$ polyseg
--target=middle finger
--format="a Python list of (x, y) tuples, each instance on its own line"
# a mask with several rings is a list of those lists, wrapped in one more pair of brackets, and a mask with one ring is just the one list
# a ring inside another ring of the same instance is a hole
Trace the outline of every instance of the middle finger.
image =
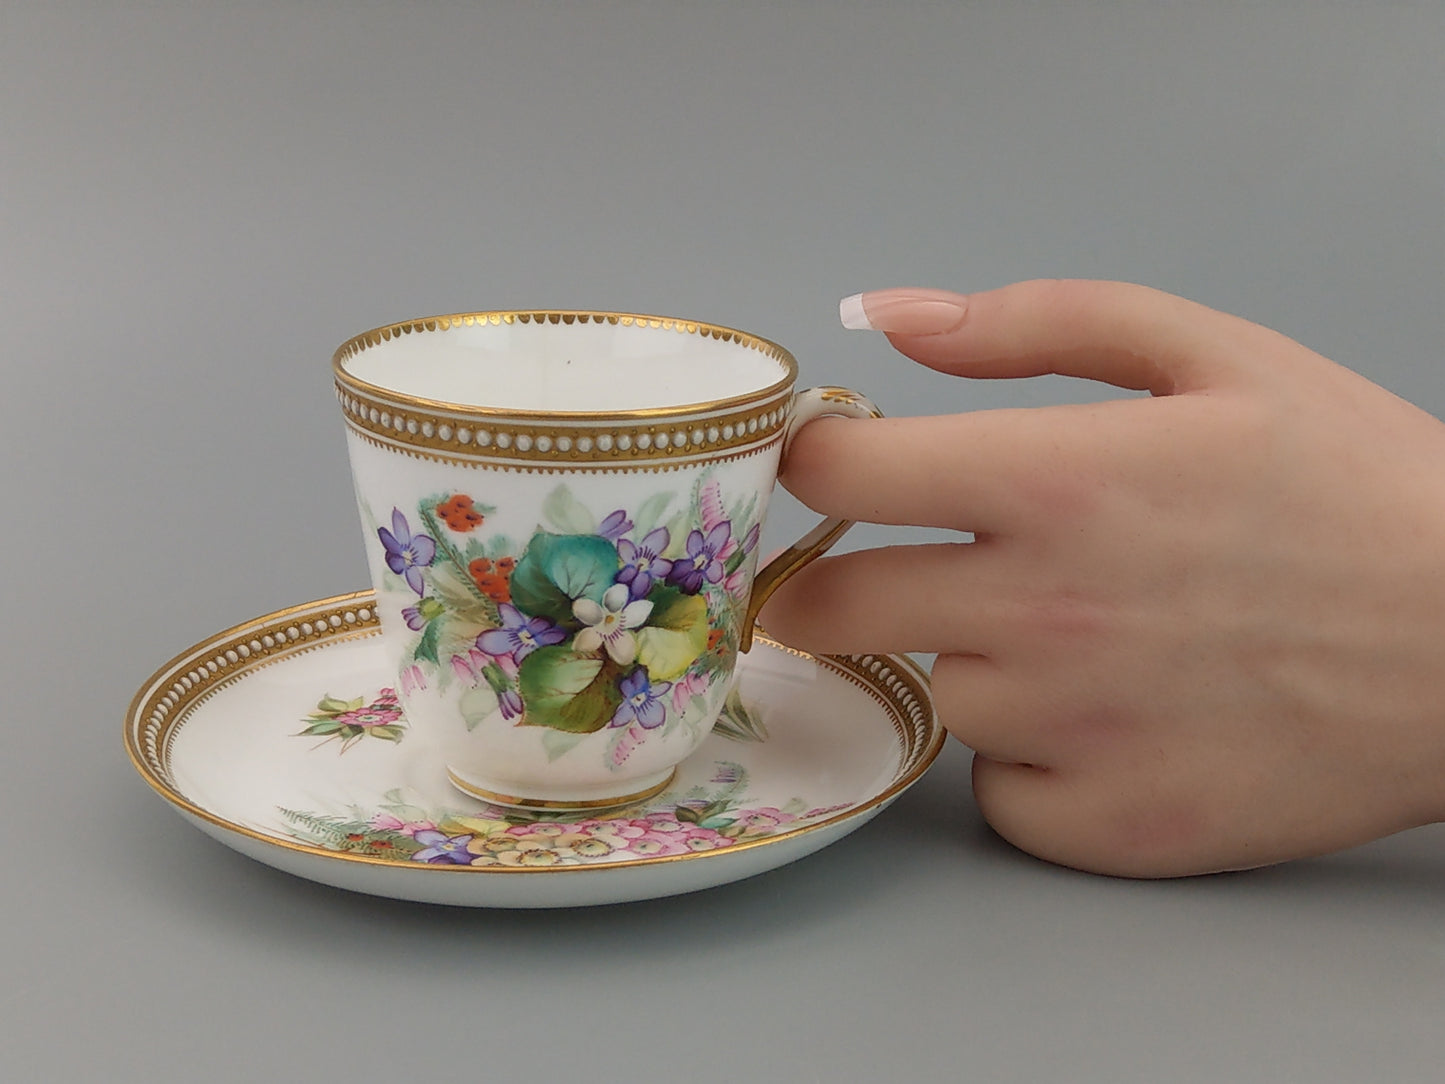
[(769, 634), (793, 646), (815, 653), (937, 653), (988, 654), (1002, 601), (998, 579), (991, 571), (991, 543), (963, 542), (884, 547), (822, 558), (808, 565), (785, 582), (763, 609), (761, 622)]

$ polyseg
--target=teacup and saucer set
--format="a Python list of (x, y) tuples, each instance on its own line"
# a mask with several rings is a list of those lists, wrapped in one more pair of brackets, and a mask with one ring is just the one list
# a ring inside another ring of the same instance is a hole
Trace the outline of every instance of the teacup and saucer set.
[(866, 398), (840, 387), (795, 392), (796, 362), (782, 347), (744, 332), (683, 320), (602, 311), (464, 313), (387, 325), (351, 339), (332, 358), (374, 588), (292, 607), (225, 630), (167, 662), (135, 695), (124, 734), (131, 760), (149, 784), (203, 831), (247, 856), (296, 875), (347, 889), (410, 900), (483, 907), (573, 907), (659, 897), (720, 885), (787, 864), (840, 839), (871, 819), (924, 773), (944, 742), (923, 671), (900, 656), (811, 656), (771, 641), (756, 627), (756, 613), (778, 584), (830, 547), (849, 525), (830, 519), (759, 569), (758, 535), (790, 435), (819, 415), (878, 416)]

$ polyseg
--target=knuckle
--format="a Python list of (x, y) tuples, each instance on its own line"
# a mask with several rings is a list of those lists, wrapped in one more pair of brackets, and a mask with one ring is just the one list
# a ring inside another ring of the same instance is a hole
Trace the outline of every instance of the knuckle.
[(1033, 514), (1050, 523), (1055, 530), (1086, 522), (1097, 512), (1104, 492), (1104, 483), (1085, 476), (1078, 468), (1059, 463), (1040, 462), (1034, 469), (1021, 473), (1015, 484), (1015, 495)]

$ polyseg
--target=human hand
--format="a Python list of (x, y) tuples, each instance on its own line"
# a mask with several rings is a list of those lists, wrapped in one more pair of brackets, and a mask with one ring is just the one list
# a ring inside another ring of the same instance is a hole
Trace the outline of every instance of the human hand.
[(907, 356), (943, 372), (972, 377), (1077, 376), (1153, 393), (1097, 404), (874, 420), (820, 419), (801, 430), (790, 451), (783, 483), (815, 511), (857, 520), (948, 528), (975, 534), (975, 542), (889, 547), (820, 559), (787, 581), (762, 613), (770, 635), (814, 652), (938, 652), (932, 678), (939, 712), (949, 730), (974, 750), (974, 793), (984, 816), (1003, 838), (1044, 859), (1089, 871), (1130, 876), (1168, 876), (1251, 867), (1334, 850), (1445, 817), (1445, 424), (1344, 368), (1270, 330), (1145, 287), (1102, 282), (1031, 282), (965, 297), (940, 291), (884, 290), (844, 302)]

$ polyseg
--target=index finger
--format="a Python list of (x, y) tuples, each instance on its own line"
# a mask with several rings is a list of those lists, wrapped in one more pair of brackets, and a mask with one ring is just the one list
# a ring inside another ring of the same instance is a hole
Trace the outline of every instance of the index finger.
[(958, 463), (956, 419), (948, 417), (854, 419), (824, 417), (806, 424), (796, 435), (784, 459), (780, 481), (796, 497), (819, 514), (879, 524), (912, 525), (971, 531), (996, 517), (988, 506), (996, 499), (967, 480)]
[(787, 489), (812, 509), (826, 515), (881, 524), (936, 527), (980, 534), (1007, 535), (1029, 527), (1040, 515), (1066, 511), (1101, 485), (1101, 472), (1115, 442), (1154, 400), (1134, 399), (1091, 404), (992, 410), (952, 415), (859, 420), (825, 417), (809, 423), (798, 432), (785, 458), (781, 480)]
[(1248, 378), (1261, 351), (1268, 347), (1271, 357), (1287, 342), (1299, 354), (1303, 348), (1258, 325), (1171, 294), (1126, 282), (1039, 280), (968, 295), (939, 290), (897, 289), (874, 291), (844, 300), (840, 309), (848, 326), (883, 331), (896, 349), (924, 365), (955, 375), (986, 378), (1019, 378), (1052, 373), (1100, 381), (1161, 396), (1183, 393)]

